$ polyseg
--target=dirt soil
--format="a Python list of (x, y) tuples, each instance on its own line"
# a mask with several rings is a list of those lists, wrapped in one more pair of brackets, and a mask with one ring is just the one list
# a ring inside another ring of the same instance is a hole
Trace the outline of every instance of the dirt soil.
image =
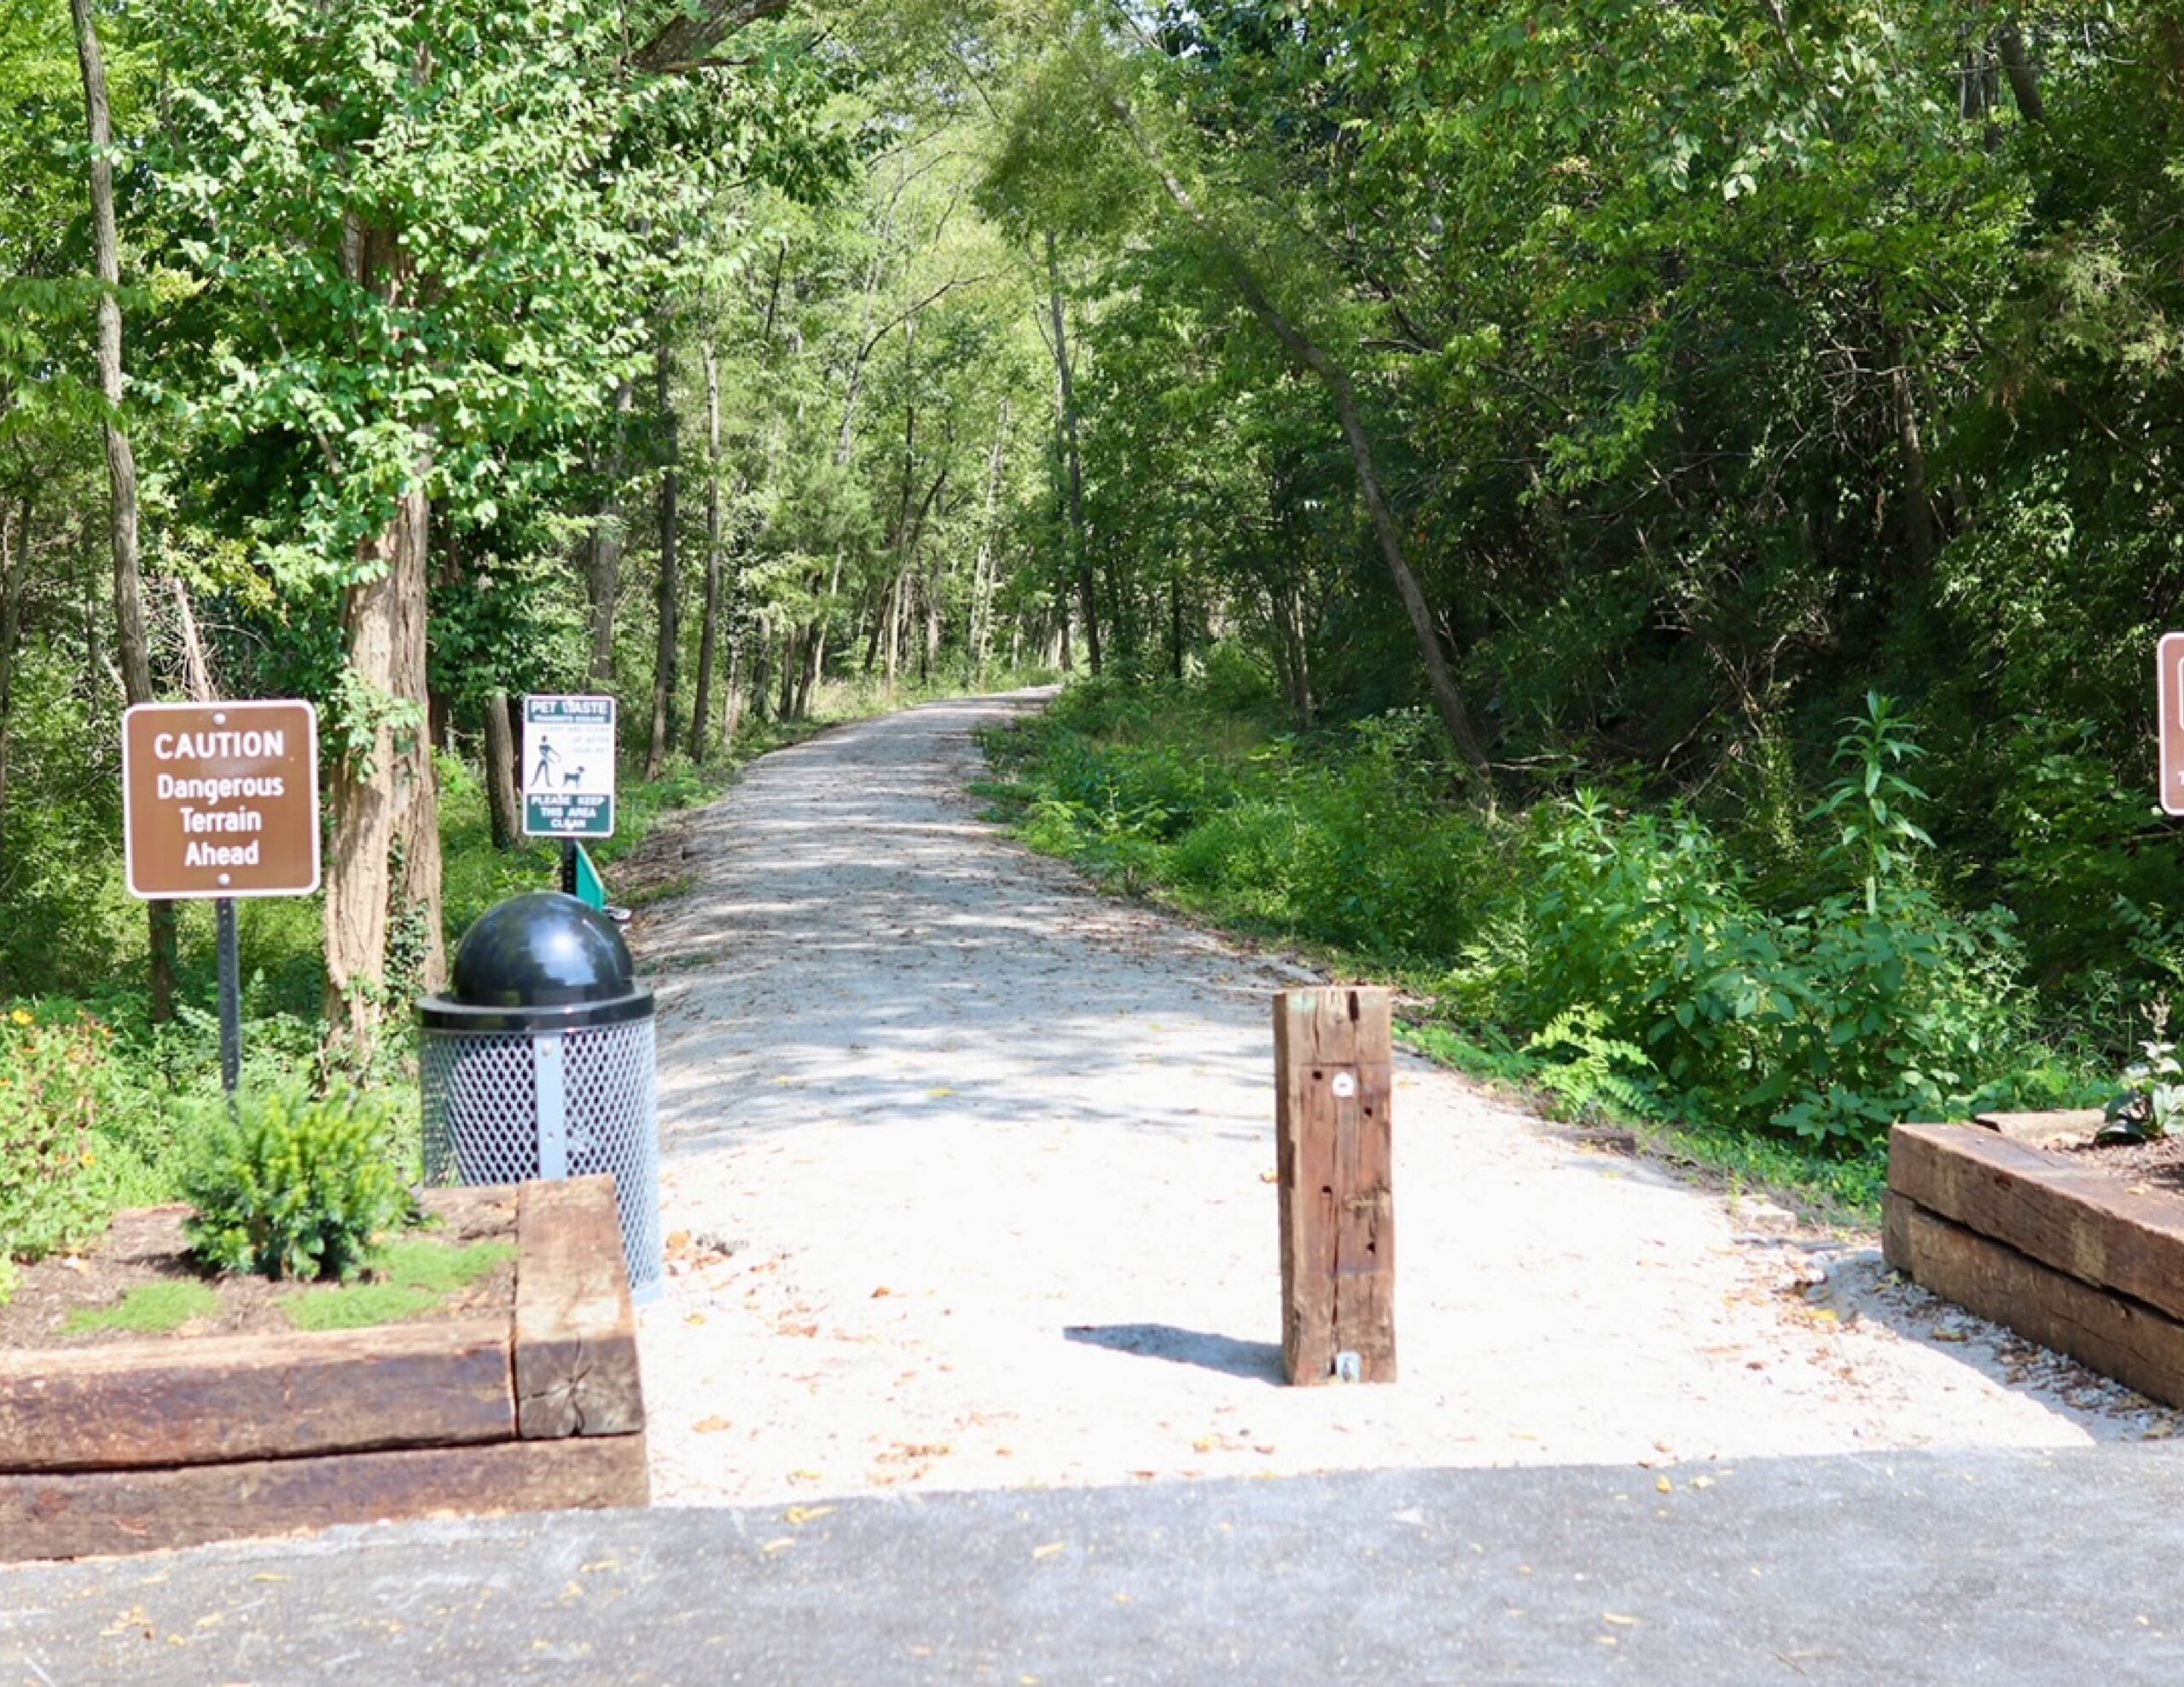
[(639, 1315), (657, 1496), (666, 1502), (765, 1502), (863, 1491), (1108, 1483), (1361, 1468), (1594, 1462), (1686, 1466), (1755, 1456), (1915, 1447), (2063, 1446), (2170, 1434), (2171, 1413), (1892, 1278), (1871, 1233), (1815, 1233), (1764, 1202), (1697, 1189), (1655, 1162), (1600, 1149), (1448, 1071), (1400, 1058), (1395, 1115), (1399, 1383), (1293, 1389), (1281, 1385), (1269, 996), (1310, 975), (1091, 890), (1070, 868), (1032, 855), (979, 817), (977, 730), (1040, 706), (1030, 695), (937, 704), (845, 728), (756, 762), (727, 797), (652, 846), (655, 868), (698, 888), (639, 913), (632, 940), (660, 999), (664, 1217), (679, 1237), (665, 1295)]
[(2092, 1142), (2048, 1144), (2048, 1151), (2068, 1155), (2073, 1162), (2095, 1169), (2129, 1184), (2184, 1194), (2184, 1137), (2160, 1137), (2144, 1143), (2096, 1144)]
[[(9, 1349), (48, 1349), (216, 1335), (295, 1331), (283, 1307), (292, 1297), (336, 1292), (340, 1285), (277, 1283), (256, 1274), (207, 1274), (189, 1258), (183, 1227), (188, 1208), (173, 1205), (123, 1211), (101, 1241), (78, 1255), (51, 1257), (26, 1269), (15, 1296), (0, 1309), (0, 1358)], [(177, 1280), (200, 1281), (213, 1289), (218, 1299), (215, 1312), (163, 1335), (125, 1330), (68, 1330), (68, 1319), (78, 1311), (113, 1307), (134, 1288)], [(460, 1246), (485, 1239), (514, 1239), (515, 1213), (513, 1193), (481, 1190), (428, 1192), (426, 1206), (444, 1222), (422, 1234)], [(504, 1311), (513, 1315), (515, 1266), (510, 1260), (405, 1322), (431, 1322)]]

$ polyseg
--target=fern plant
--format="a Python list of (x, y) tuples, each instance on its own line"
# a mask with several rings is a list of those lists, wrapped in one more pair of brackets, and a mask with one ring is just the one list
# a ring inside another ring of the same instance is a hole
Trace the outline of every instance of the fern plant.
[(1593, 1004), (1578, 1004), (1559, 1012), (1523, 1046), (1527, 1056), (1548, 1057), (1531, 1074), (1531, 1081), (1551, 1094), (1571, 1117), (1605, 1113), (1642, 1119), (1658, 1118), (1662, 1110), (1651, 1081), (1652, 1067), (1641, 1048), (1606, 1034), (1605, 1012)]

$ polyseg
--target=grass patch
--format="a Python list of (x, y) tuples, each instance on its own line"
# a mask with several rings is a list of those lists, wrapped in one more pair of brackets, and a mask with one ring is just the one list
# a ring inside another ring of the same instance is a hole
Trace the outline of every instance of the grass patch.
[(300, 1330), (317, 1331), (365, 1328), (400, 1321), (433, 1309), (444, 1297), (440, 1292), (388, 1283), (363, 1283), (339, 1288), (295, 1294), (284, 1298), (282, 1308), (293, 1326)]
[(287, 1296), (282, 1309), (293, 1327), (305, 1330), (358, 1329), (400, 1321), (432, 1311), (454, 1292), (471, 1285), (515, 1256), (515, 1245), (508, 1241), (487, 1240), (461, 1246), (428, 1238), (411, 1238), (388, 1244), (373, 1256), (370, 1280), (335, 1289), (321, 1289)]
[(120, 1330), (148, 1335), (170, 1333), (193, 1320), (209, 1316), (217, 1309), (218, 1297), (212, 1287), (199, 1282), (179, 1280), (142, 1285), (130, 1291), (116, 1307), (79, 1310), (70, 1316), (66, 1327), (69, 1334), (102, 1330)]
[(516, 1255), (513, 1242), (486, 1240), (460, 1247), (426, 1237), (392, 1242), (374, 1258), (371, 1268), (375, 1280), (406, 1289), (444, 1294), (468, 1286)]

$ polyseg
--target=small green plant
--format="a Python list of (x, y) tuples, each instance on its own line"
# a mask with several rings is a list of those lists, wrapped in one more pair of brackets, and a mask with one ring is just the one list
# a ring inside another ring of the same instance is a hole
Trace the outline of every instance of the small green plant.
[(1528, 1075), (1527, 1082), (1550, 1093), (1571, 1118), (1581, 1119), (1590, 1114), (1609, 1113), (1633, 1119), (1653, 1120), (1661, 1116), (1661, 1104), (1648, 1076), (1653, 1069), (1642, 1048), (1606, 1034), (1606, 1015), (1596, 1006), (1583, 1003), (1563, 1011), (1524, 1046), (1525, 1054), (1547, 1058)]
[(32, 1261), (96, 1232), (110, 1210), (110, 1178), (100, 1161), (96, 1129), (113, 1085), (107, 1028), (84, 1015), (65, 1023), (44, 1023), (26, 1008), (16, 1007), (0, 1018), (0, 1261)]
[(2106, 1122), (2097, 1138), (2103, 1142), (2136, 1142), (2184, 1134), (2184, 1064), (2179, 1061), (2176, 1044), (2166, 1036), (2170, 1006), (2165, 996), (2156, 999), (2149, 1009), (2151, 1036), (2140, 1043), (2141, 1058), (2127, 1066), (2123, 1075), (2123, 1089), (2105, 1104)]
[(388, 1110), (360, 1094), (317, 1099), (299, 1087), (287, 1087), (247, 1098), (234, 1116), (210, 1127), (182, 1179), (183, 1196), (198, 1209), (186, 1226), (197, 1256), (218, 1269), (258, 1272), (270, 1278), (351, 1279), (365, 1266), (374, 1248), (389, 1233), (420, 1220), (419, 1209), (389, 1150), (393, 1133)]
[(110, 1307), (81, 1309), (70, 1315), (66, 1326), (69, 1334), (100, 1330), (122, 1330), (142, 1334), (166, 1334), (195, 1319), (209, 1316), (218, 1308), (216, 1291), (205, 1284), (185, 1280), (174, 1280), (141, 1285), (130, 1290), (119, 1303)]

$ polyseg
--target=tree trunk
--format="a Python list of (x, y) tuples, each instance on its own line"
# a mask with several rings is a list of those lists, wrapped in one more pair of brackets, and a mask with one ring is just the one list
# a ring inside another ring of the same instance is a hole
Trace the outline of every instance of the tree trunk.
[(488, 693), (484, 704), (485, 768), (494, 844), (503, 851), (520, 848), (524, 841), (522, 806), (518, 783), (518, 763), (520, 754), (519, 736), (513, 713), (515, 703), (503, 689), (497, 688)]
[(833, 610), (839, 596), (843, 561), (839, 550), (835, 553), (821, 608), (807, 629), (804, 647), (804, 659), (797, 681), (793, 716), (798, 719), (807, 719), (817, 683), (822, 676)]
[(1271, 330), (1299, 366), (1316, 375), (1333, 397), (1376, 539), (1411, 624), (1438, 715), (1450, 741), (1465, 763), (1484, 784), (1490, 777), (1489, 762), (1473, 732), (1421, 588), (1409, 565), (1401, 536), (1380, 483), (1374, 454), (1348, 371), (1280, 312), (1250, 269), (1232, 252), (1232, 266), (1248, 307)]
[[(420, 716), (398, 732), (383, 718), (373, 728), (365, 753), (337, 757), (329, 784), (332, 840), (326, 876), (327, 1017), (335, 1046), (360, 1066), (375, 1047), (385, 1010), (392, 850), (399, 829), (419, 822), (421, 808), (433, 814), (429, 858), (438, 864), (436, 801), (419, 802), (415, 787), (421, 752), (428, 786), (430, 762)], [(345, 652), (351, 677), (374, 706), (421, 710), (422, 623), (428, 506), (421, 488), (405, 492), (388, 527), (360, 547), (361, 580), (346, 593), (343, 613)], [(409, 838), (412, 855), (427, 853), (421, 838)], [(415, 879), (405, 858), (405, 882)]]
[(1101, 670), (1102, 657), (1095, 592), (1083, 507), (1082, 466), (1072, 362), (1068, 346), (1055, 235), (1049, 232), (1046, 237), (1054, 350), (1059, 380), (1058, 420), (1066, 462), (1069, 516), (1074, 554), (1072, 558), (1089, 669), (1095, 675)]
[(752, 675), (748, 689), (750, 706), (754, 716), (763, 722), (767, 717), (767, 704), (771, 686), (772, 629), (770, 615), (762, 611), (757, 617)]
[(614, 402), (615, 414), (607, 467), (607, 484), (587, 540), (585, 571), (590, 621), (590, 681), (602, 691), (610, 689), (613, 682), (615, 613), (619, 606), (622, 555), (627, 538), (619, 485), (627, 471), (626, 423), (634, 404), (634, 385), (626, 380), (618, 386)]
[(1932, 506), (1929, 496), (1927, 468), (1906, 348), (1899, 343), (1897, 361), (1891, 379), (1904, 472), (1906, 545), (1913, 570), (1922, 576), (1931, 562), (1935, 543)]
[(804, 633), (803, 629), (791, 625), (784, 633), (781, 654), (777, 718), (784, 722), (796, 718), (797, 682), (800, 669)]
[(665, 460), (659, 495), (659, 554), (657, 600), (658, 623), (652, 716), (645, 773), (648, 780), (659, 779), (674, 734), (674, 701), (679, 675), (681, 624), (681, 584), (679, 572), (679, 434), (671, 389), (672, 364), (666, 315), (662, 310), (656, 329), (656, 394), (664, 433)]
[(884, 680), (886, 690), (892, 694), (896, 688), (898, 662), (902, 600), (904, 588), (903, 577), (899, 569), (893, 577), (883, 602), (881, 630), (884, 647)]
[(709, 337), (702, 348), (706, 390), (708, 467), (706, 523), (706, 533), (703, 613), (694, 699), (688, 738), (689, 754), (694, 763), (702, 764), (707, 752), (723, 602), (723, 565), (721, 500), (721, 433), (719, 378), (716, 347)]
[(731, 629), (729, 642), (729, 660), (724, 693), (722, 745), (724, 752), (732, 752), (740, 728), (743, 699), (743, 675), (744, 639)]
[(995, 439), (990, 453), (978, 548), (974, 562), (970, 623), (967, 641), (975, 684), (984, 684), (990, 637), (991, 599), (999, 498), (1004, 474), (1010, 428), (1010, 403), (1005, 397), (1001, 406)]
[(177, 576), (171, 580), (183, 641), (186, 684), (193, 701), (209, 702), (218, 696), (195, 614), (186, 582)]
[[(391, 913), (402, 936), (397, 958), (405, 964), (404, 980), (423, 992), (444, 989), (448, 978), (444, 911), (444, 853), (433, 741), (426, 729), (397, 734), (396, 791), (398, 803), (397, 838), (403, 872)], [(421, 490), (405, 497), (403, 520), (410, 533), (398, 594), (395, 674), (398, 697), (424, 713), (429, 710), (429, 588), (427, 572), (430, 503)], [(421, 483), (426, 466), (421, 463), (417, 473)]]
[(1489, 763), (1472, 727), (1425, 596), (1409, 563), (1401, 535), (1380, 483), (1375, 456), (1349, 372), (1280, 310), (1241, 251), (1199, 207), (1188, 188), (1167, 166), (1126, 104), (1112, 100), (1110, 107), (1156, 171), (1174, 204), (1209, 239), (1228, 269), (1247, 307), (1273, 334), (1298, 367), (1316, 377), (1333, 397), (1379, 548), (1410, 621), (1438, 716), (1454, 747), (1467, 766), (1490, 791)]
[(6, 820), (9, 798), (9, 759), (17, 647), (20, 633), (21, 582), (26, 567), (31, 504), (27, 497), (22, 501), (20, 524), (16, 525), (13, 502), (0, 502), (0, 862), (10, 860), (6, 844)]
[[(90, 154), (90, 183), (96, 264), (101, 287), (97, 307), (97, 362), (106, 410), (103, 428), (111, 493), (111, 538), (113, 568), (113, 595), (119, 659), (125, 700), (131, 707), (154, 700), (142, 600), (137, 480), (131, 440), (123, 420), (124, 383), (121, 314), (119, 301), (119, 245), (113, 186), (111, 114), (106, 73), (90, 0), (70, 0), (84, 96)], [(154, 901), (147, 907), (152, 1018), (158, 1023), (172, 1018), (177, 947), (177, 909), (171, 901)]]
[(2030, 58), (2021, 30), (2015, 21), (2004, 21), (1995, 31), (1997, 50), (2014, 100), (2024, 120), (2034, 125), (2045, 124), (2044, 99), (2041, 91), (2037, 70)]

